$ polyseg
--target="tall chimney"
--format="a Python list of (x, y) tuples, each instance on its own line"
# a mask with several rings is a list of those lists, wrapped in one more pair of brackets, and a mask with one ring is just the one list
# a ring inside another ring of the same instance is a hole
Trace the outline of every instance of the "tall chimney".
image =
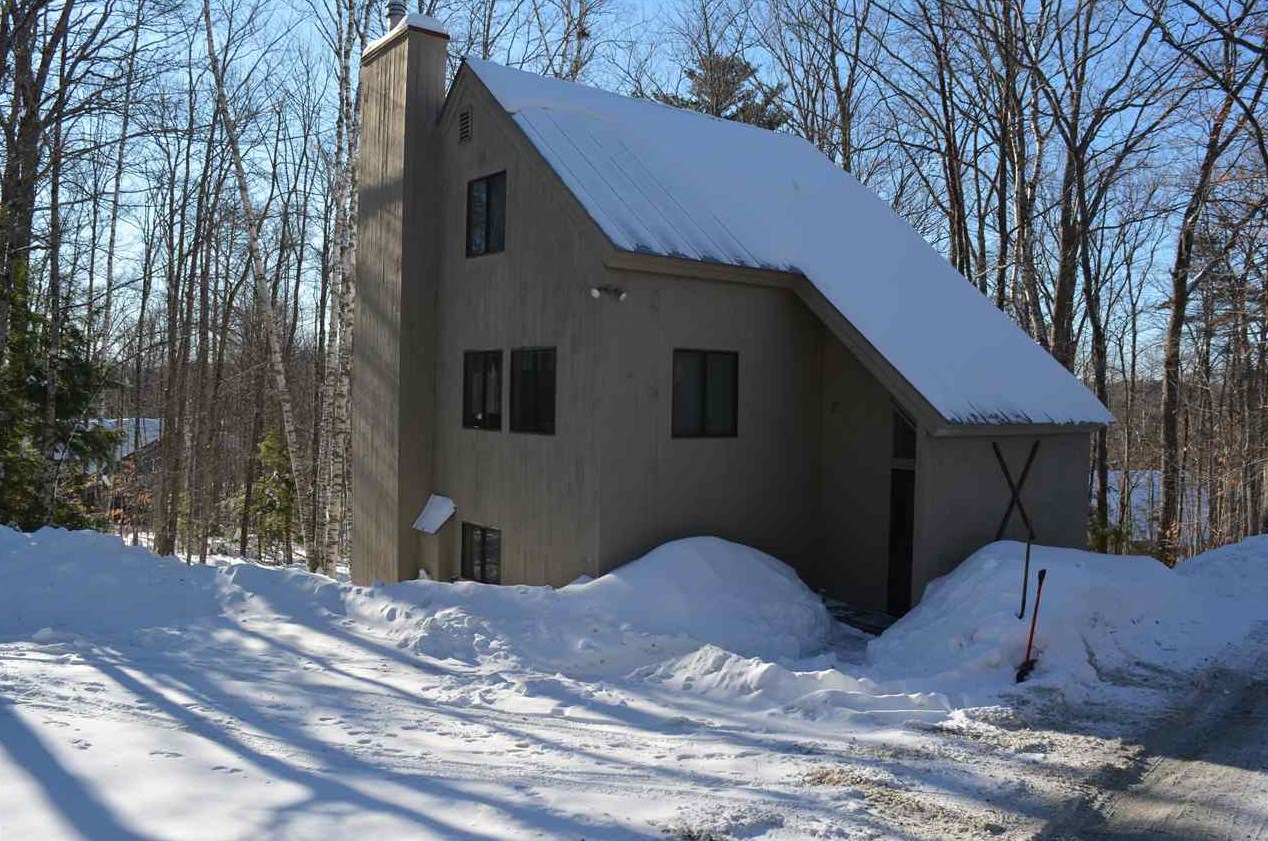
[(364, 51), (361, 64), (362, 120), (356, 272), (357, 282), (351, 399), (352, 429), (352, 578), (359, 584), (417, 578), (424, 545), (412, 524), (433, 491), (432, 443), (435, 429), (435, 332), (439, 264), (436, 220), (440, 170), (437, 122), (444, 104), (447, 34), (439, 22), (422, 14), (405, 15), (402, 0), (391, 0), (387, 11), (394, 28)]

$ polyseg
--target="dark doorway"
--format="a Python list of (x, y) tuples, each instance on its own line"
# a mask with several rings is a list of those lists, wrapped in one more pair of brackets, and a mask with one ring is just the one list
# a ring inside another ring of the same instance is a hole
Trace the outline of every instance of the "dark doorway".
[(915, 493), (915, 470), (896, 468), (891, 471), (889, 541), (888, 564), (888, 600), (887, 613), (896, 617), (904, 615), (911, 606), (914, 513)]
[(500, 529), (463, 522), (462, 527), (462, 544), (461, 573), (463, 578), (489, 584), (500, 584)]
[(891, 616), (900, 617), (911, 609), (912, 572), (914, 535), (915, 476), (917, 448), (916, 426), (899, 409), (893, 411), (888, 553), (888, 588), (887, 611)]

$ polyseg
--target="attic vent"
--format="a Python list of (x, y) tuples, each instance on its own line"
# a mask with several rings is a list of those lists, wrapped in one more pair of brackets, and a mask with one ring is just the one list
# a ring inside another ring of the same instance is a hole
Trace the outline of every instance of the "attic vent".
[(470, 140), (472, 133), (472, 113), (469, 108), (460, 112), (459, 119), (459, 138), (460, 142), (465, 142)]

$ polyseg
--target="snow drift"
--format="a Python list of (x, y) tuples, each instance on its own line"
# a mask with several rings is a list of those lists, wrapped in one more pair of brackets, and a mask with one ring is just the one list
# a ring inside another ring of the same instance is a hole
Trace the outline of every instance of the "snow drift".
[(1268, 538), (1256, 538), (1200, 555), (1172, 570), (1151, 557), (1107, 556), (1079, 550), (1033, 547), (1030, 588), (1025, 620), (1017, 619), (1025, 544), (1004, 541), (981, 549), (951, 573), (931, 583), (918, 607), (868, 645), (868, 662), (878, 676), (902, 677), (913, 685), (932, 683), (961, 703), (974, 703), (1009, 686), (1024, 655), (1039, 568), (1048, 569), (1035, 641), (1038, 666), (1027, 686), (1058, 687), (1074, 692), (1094, 686), (1111, 672), (1125, 672), (1143, 664), (1178, 671), (1200, 668), (1216, 657), (1222, 648), (1245, 637), (1257, 622), (1268, 620)]
[(559, 588), (417, 581), (356, 593), (350, 599), (350, 609), (361, 622), (395, 638), (412, 651), (432, 657), (558, 671), (571, 676), (619, 677), (641, 667), (709, 644), (745, 656), (773, 659), (803, 657), (824, 648), (831, 620), (819, 598), (787, 566), (754, 549), (714, 538), (692, 538), (669, 543), (605, 576)]
[[(1029, 622), (1016, 619), (1024, 546), (1016, 543), (994, 543), (930, 586), (921, 605), (868, 645), (866, 663), (835, 645), (846, 632), (831, 620), (821, 602), (787, 566), (756, 550), (710, 537), (671, 542), (609, 574), (561, 588), (416, 581), (375, 588), (358, 587), (301, 571), (221, 560), (218, 566), (190, 567), (97, 533), (45, 529), (31, 535), (0, 528), (0, 638), (99, 643), (128, 635), (166, 646), (174, 629), (195, 627), (230, 633), (259, 618), (282, 617), (318, 633), (361, 634), (389, 642), (453, 675), (453, 699), (495, 704), (549, 692), (563, 680), (584, 693), (605, 683), (640, 692), (663, 691), (737, 709), (808, 717), (897, 721), (941, 716), (954, 707), (995, 703), (1001, 694), (1017, 691), (1012, 678), (1023, 653)], [(1038, 667), (1022, 691), (1041, 686), (1076, 693), (1095, 689), (1106, 677), (1144, 665), (1181, 672), (1202, 667), (1268, 617), (1268, 536), (1203, 554), (1173, 571), (1148, 558), (1102, 556), (1075, 550), (1034, 547), (1031, 571), (1048, 570), (1036, 643)]]
[(27, 636), (43, 629), (66, 634), (101, 635), (147, 628), (183, 625), (236, 613), (249, 599), (253, 608), (309, 621), (322, 617), (347, 617), (421, 655), (473, 663), (490, 660), (574, 674), (615, 675), (710, 644), (746, 657), (793, 658), (812, 654), (824, 647), (831, 621), (821, 602), (787, 566), (756, 550), (714, 538), (695, 538), (669, 543), (606, 576), (560, 588), (413, 581), (379, 588), (356, 587), (299, 571), (271, 569), (245, 563), (216, 567), (187, 566), (174, 558), (161, 558), (97, 532), (44, 529), (30, 535), (0, 528), (0, 567), (7, 585), (0, 589), (0, 637)]

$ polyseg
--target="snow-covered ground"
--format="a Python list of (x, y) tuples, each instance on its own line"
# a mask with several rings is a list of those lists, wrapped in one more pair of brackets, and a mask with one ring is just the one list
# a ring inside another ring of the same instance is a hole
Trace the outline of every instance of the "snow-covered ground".
[(1150, 560), (1037, 548), (1032, 566), (1048, 570), (1038, 636), (1039, 664), (1030, 682), (1014, 686), (1028, 623), (1017, 620), (1022, 547), (1004, 542), (986, 548), (932, 588), (920, 607), (874, 642), (836, 623), (786, 566), (754, 550), (706, 537), (670, 544), (608, 576), (558, 589), (417, 581), (374, 589), (247, 563), (188, 566), (94, 533), (45, 530), (30, 536), (0, 529), (0, 838), (249, 838), (365, 835), (398, 838), (724, 838), (1029, 837), (1059, 804), (1083, 794), (1095, 774), (1132, 763), (1138, 749), (1122, 737), (1153, 724), (1186, 683), (1268, 617), (1268, 538), (1214, 551), (1171, 571)]

